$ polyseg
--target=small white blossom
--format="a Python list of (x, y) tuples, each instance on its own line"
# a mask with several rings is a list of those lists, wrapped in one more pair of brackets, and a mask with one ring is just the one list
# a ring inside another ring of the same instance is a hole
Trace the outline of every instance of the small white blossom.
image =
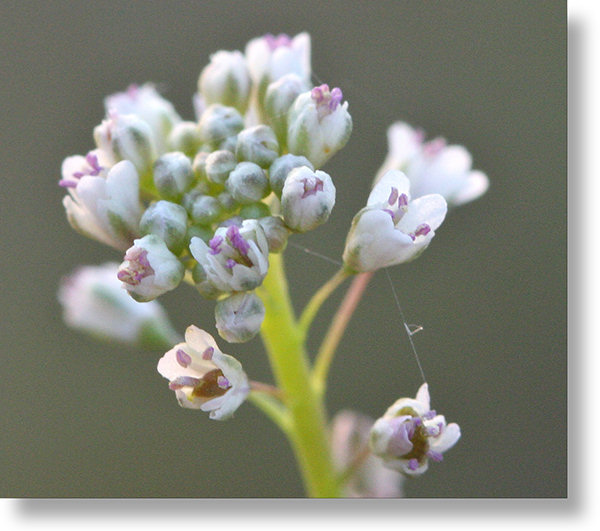
[(159, 336), (165, 340), (176, 341), (176, 335), (163, 308), (158, 302), (138, 303), (128, 296), (117, 277), (118, 263), (106, 263), (99, 266), (85, 266), (79, 268), (61, 282), (58, 297), (63, 309), (64, 320), (70, 327), (84, 331), (105, 339), (111, 339), (130, 344), (149, 344)]
[(177, 344), (160, 359), (158, 365), (158, 372), (169, 381), (169, 388), (175, 392), (179, 403), (183, 408), (198, 409), (208, 412), (211, 419), (222, 420), (229, 418), (245, 399), (249, 392), (249, 383), (240, 363), (232, 356), (222, 353), (211, 335), (192, 325), (187, 328), (184, 343)]
[(417, 198), (428, 194), (437, 193), (443, 196), (450, 206), (457, 206), (476, 199), (485, 193), (490, 185), (486, 175), (480, 171), (472, 169), (472, 156), (463, 146), (447, 144), (443, 137), (424, 142), (424, 132), (414, 129), (404, 122), (397, 122), (388, 128), (388, 157), (379, 171), (377, 179), (390, 169), (402, 170), (410, 180), (412, 197)]
[(355, 469), (344, 486), (342, 494), (346, 497), (377, 498), (398, 498), (403, 496), (402, 485), (405, 479), (393, 470), (385, 467), (380, 459), (370, 453), (365, 456), (366, 449), (368, 450), (370, 431), (375, 421), (367, 416), (348, 410), (344, 410), (337, 413), (332, 421), (331, 430), (331, 443), (334, 462), (340, 473), (344, 474), (349, 467)]
[(356, 272), (372, 271), (413, 260), (429, 245), (437, 229), (444, 220), (447, 210), (447, 203), (441, 195), (433, 194), (410, 200), (410, 184), (408, 179), (401, 171), (389, 170), (374, 187), (368, 199), (367, 205), (354, 217), (347, 239), (343, 257), (347, 267)]
[(171, 253), (162, 239), (152, 233), (139, 239), (134, 240), (134, 245), (128, 249), (124, 257), (124, 261), (119, 268), (117, 278), (123, 282), (123, 286), (137, 302), (147, 302), (177, 287), (183, 278), (185, 268), (175, 255)]
[(96, 152), (90, 152), (86, 158), (79, 156), (68, 157), (63, 163), (61, 185), (67, 188), (70, 193), (63, 200), (69, 222), (74, 229), (84, 235), (121, 250), (127, 249), (135, 237), (139, 235), (139, 224), (142, 209), (139, 199), (139, 183), (137, 171), (130, 161), (119, 162), (109, 170), (101, 166)]
[(152, 132), (153, 143), (159, 155), (167, 151), (169, 135), (174, 126), (182, 120), (171, 103), (160, 95), (152, 84), (145, 84), (140, 86), (133, 84), (126, 91), (113, 94), (105, 98), (105, 108), (108, 113), (114, 112), (119, 115), (133, 114), (148, 124)]
[(330, 176), (321, 170), (313, 171), (308, 166), (301, 166), (290, 171), (285, 181), (281, 196), (281, 208), (284, 220), (287, 226), (298, 232), (305, 232), (313, 229), (327, 221), (335, 203), (336, 191)]
[(246, 109), (250, 92), (250, 79), (244, 55), (239, 51), (220, 51), (210, 56), (210, 62), (202, 71), (198, 81), (198, 88), (206, 104), (220, 103), (226, 106), (234, 107), (244, 114)]
[(249, 41), (245, 51), (249, 72), (254, 83), (258, 85), (266, 78), (269, 83), (275, 81), (287, 74), (294, 73), (306, 82), (310, 82), (311, 70), (311, 47), (310, 36), (306, 33), (301, 33), (292, 38), (284, 34), (276, 36), (269, 34)]
[(253, 292), (242, 292), (233, 294), (226, 298), (218, 301), (215, 307), (215, 311), (216, 327), (221, 337), (231, 343), (240, 343), (249, 341), (259, 332), (265, 316), (265, 307), (260, 298)]
[(296, 155), (303, 155), (308, 158), (315, 167), (319, 168), (347, 143), (352, 131), (352, 120), (348, 110), (348, 101), (342, 103), (343, 96), (342, 91), (337, 87), (330, 90), (328, 85), (324, 84), (298, 96), (288, 111), (288, 124), (287, 139), (289, 151)]
[(192, 237), (190, 245), (190, 251), (202, 269), (207, 282), (220, 291), (226, 293), (234, 291), (246, 291), (253, 290), (261, 284), (268, 270), (268, 242), (264, 232), (257, 220), (247, 218), (240, 227), (233, 224), (228, 227), (219, 227), (207, 245), (200, 237)]
[(427, 471), (429, 459), (436, 461), (442, 461), (442, 454), (453, 446), (461, 436), (459, 425), (455, 423), (446, 424), (445, 417), (430, 409), (430, 399), (428, 386), (425, 382), (418, 391), (415, 399), (409, 398), (402, 398), (396, 401), (372, 427), (370, 439), (370, 447), (374, 454), (382, 458), (385, 466), (409, 476), (417, 476)]

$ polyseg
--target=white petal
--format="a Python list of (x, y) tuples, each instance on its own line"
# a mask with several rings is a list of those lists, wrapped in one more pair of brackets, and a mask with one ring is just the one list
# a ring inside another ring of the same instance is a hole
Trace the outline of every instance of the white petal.
[(482, 171), (471, 171), (468, 176), (462, 188), (457, 193), (453, 195), (450, 201), (452, 205), (456, 205), (457, 206), (471, 201), (478, 198), (486, 192), (489, 187), (489, 179)]
[(200, 355), (208, 348), (213, 348), (215, 352), (220, 351), (215, 341), (211, 335), (205, 331), (191, 324), (186, 330), (185, 335), (185, 339), (188, 346)]
[(383, 204), (388, 204), (388, 200), (392, 191), (392, 188), (396, 188), (399, 194), (405, 194), (410, 198), (409, 192), (410, 188), (410, 182), (404, 173), (398, 170), (388, 170), (374, 186), (367, 200), (367, 206), (379, 206)]
[(424, 408), (428, 411), (430, 410), (430, 396), (427, 383), (423, 383), (419, 389), (416, 396), (416, 400), (422, 403)]
[(460, 438), (461, 434), (459, 425), (455, 423), (450, 423), (445, 428), (440, 436), (436, 438), (430, 439), (431, 443), (431, 449), (438, 452), (442, 453), (446, 451), (452, 447)]
[(413, 232), (419, 225), (424, 223), (428, 224), (432, 231), (435, 231), (441, 224), (445, 218), (447, 211), (447, 204), (445, 199), (439, 194), (431, 194), (416, 199), (410, 202), (408, 206), (408, 210), (396, 227), (405, 232)]

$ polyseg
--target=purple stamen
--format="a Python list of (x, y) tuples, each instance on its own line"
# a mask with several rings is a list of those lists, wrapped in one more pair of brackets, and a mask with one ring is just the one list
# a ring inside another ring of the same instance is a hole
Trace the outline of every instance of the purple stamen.
[(430, 410), (422, 416), (424, 420), (429, 420), (435, 417), (437, 414), (435, 410)]
[(398, 204), (399, 208), (404, 208), (408, 206), (408, 197), (407, 195), (403, 193), (404, 194), (400, 194), (398, 198)]
[(127, 89), (127, 94), (132, 100), (136, 100), (139, 95), (139, 86), (136, 84), (130, 84)]
[(438, 155), (446, 146), (446, 139), (439, 137), (428, 142), (423, 145), (423, 152), (426, 156), (430, 156), (430, 157)]
[(290, 37), (286, 34), (279, 34), (277, 37), (269, 33), (264, 36), (266, 42), (271, 51), (273, 51), (279, 47), (284, 46), (290, 46), (292, 41)]
[(413, 458), (409, 460), (408, 464), (408, 468), (412, 471), (418, 470), (417, 469), (419, 465), (417, 459)]
[(424, 223), (425, 224), (420, 224), (416, 229), (414, 235), (417, 236), (424, 236), (428, 234), (431, 230), (430, 226), (429, 225)]
[(316, 195), (316, 193), (323, 190), (323, 186), (324, 184), (322, 180), (318, 178), (306, 178), (302, 180), (304, 184), (304, 191), (301, 197), (303, 199), (311, 195)]
[(383, 209), (383, 211), (388, 213), (391, 217), (395, 224), (396, 220), (395, 217), (395, 213), (391, 210), (389, 209)]
[(214, 348), (212, 347), (208, 347), (202, 354), (202, 359), (207, 360), (211, 360), (213, 356), (214, 352)]
[(237, 263), (232, 259), (230, 258), (226, 260), (225, 267), (229, 268), (227, 269), (232, 269)]
[(181, 349), (176, 350), (176, 359), (179, 364), (180, 365), (184, 368), (187, 368), (192, 363), (192, 359), (191, 356)]
[(76, 188), (78, 183), (74, 181), (72, 181), (63, 179), (58, 182), (59, 187), (60, 186), (66, 188)]
[(340, 88), (336, 87), (331, 91), (330, 96), (331, 94), (331, 99), (329, 103), (329, 108), (332, 112), (336, 110), (336, 109), (341, 102), (343, 98), (343, 94)]
[(227, 231), (226, 235), (231, 244), (233, 248), (237, 250), (241, 255), (246, 256), (250, 248), (249, 244), (241, 235), (237, 226), (231, 225)]
[(311, 98), (318, 104), (323, 103), (325, 99), (327, 94), (329, 94), (329, 86), (326, 84), (322, 84), (321, 86), (315, 87), (311, 90)]
[(393, 206), (398, 199), (398, 197), (399, 193), (397, 188), (393, 187), (392, 186), (390, 195), (388, 199), (388, 204), (392, 206)]
[(189, 376), (181, 376), (176, 378), (169, 383), (169, 389), (174, 390), (178, 390), (184, 387), (194, 387), (201, 383), (201, 380), (197, 378)]
[(426, 454), (429, 458), (436, 462), (439, 462), (443, 460), (443, 456), (440, 452), (432, 451), (434, 450), (429, 450)]
[(125, 283), (135, 286), (139, 284), (143, 279), (154, 274), (155, 273), (147, 258), (147, 251), (136, 247), (131, 247), (126, 253), (124, 259), (130, 263), (125, 267), (119, 270), (117, 274), (118, 279)]
[(224, 240), (223, 236), (217, 235), (212, 238), (209, 242), (210, 251), (209, 252), (210, 254), (215, 255), (219, 254), (221, 251), (220, 246)]
[(217, 384), (219, 388), (223, 389), (227, 389), (231, 387), (231, 386), (228, 380), (225, 376), (219, 376), (217, 379)]

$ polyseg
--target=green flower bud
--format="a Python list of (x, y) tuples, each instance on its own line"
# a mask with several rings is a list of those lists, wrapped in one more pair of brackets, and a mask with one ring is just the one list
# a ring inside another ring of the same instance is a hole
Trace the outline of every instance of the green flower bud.
[(287, 143), (287, 116), (289, 109), (298, 95), (308, 90), (308, 85), (297, 75), (292, 73), (286, 75), (269, 85), (266, 91), (264, 104), (265, 112), (268, 121), (275, 133), (280, 146), (285, 147)]
[(226, 188), (231, 194), (236, 201), (242, 204), (249, 204), (259, 201), (268, 195), (269, 191), (268, 179), (265, 171), (256, 164), (251, 162), (240, 162), (230, 174), (225, 184)]
[(193, 221), (197, 224), (208, 225), (217, 220), (222, 213), (222, 208), (217, 199), (208, 195), (198, 195), (191, 204), (188, 210)]
[(266, 204), (261, 202), (245, 205), (240, 209), (239, 216), (243, 219), (257, 219), (265, 217), (271, 214), (270, 208)]
[(217, 195), (217, 199), (222, 208), (224, 212), (231, 213), (239, 208), (239, 204), (228, 191), (224, 191)]
[(184, 193), (191, 187), (195, 179), (195, 176), (189, 159), (182, 152), (172, 152), (162, 156), (154, 163), (154, 183), (160, 195), (166, 199), (173, 201), (179, 201)]
[(198, 237), (207, 243), (212, 237), (214, 233), (213, 229), (209, 226), (199, 224), (195, 224), (189, 226), (187, 230), (186, 237), (186, 242), (190, 242), (191, 238)]
[(265, 314), (265, 308), (260, 298), (254, 292), (246, 292), (244, 293), (238, 293), (217, 302), (215, 309), (216, 328), (222, 338), (231, 343), (241, 343), (246, 342), (253, 338), (260, 330)]
[(187, 212), (182, 206), (168, 201), (161, 200), (153, 204), (146, 210), (141, 219), (140, 224), (141, 235), (154, 234), (163, 240), (170, 251), (177, 255), (181, 253), (186, 243), (187, 221)]
[(205, 170), (208, 180), (214, 183), (220, 184), (224, 184), (228, 177), (230, 172), (234, 170), (237, 164), (237, 160), (232, 152), (225, 150), (219, 150), (211, 153), (205, 160)]
[(241, 115), (236, 109), (219, 104), (212, 104), (203, 112), (198, 125), (200, 136), (204, 142), (210, 145), (213, 149), (217, 149), (228, 137), (237, 135), (244, 127), (243, 119)]
[(284, 250), (287, 244), (287, 240), (290, 232), (281, 218), (277, 216), (268, 216), (258, 219), (258, 223), (262, 227), (267, 239), (270, 254), (271, 253), (278, 253)]
[(171, 151), (177, 151), (182, 152), (188, 157), (193, 158), (198, 151), (202, 143), (196, 122), (186, 121), (177, 124), (171, 131), (168, 138), (168, 145)]
[(275, 134), (271, 128), (265, 125), (259, 125), (246, 129), (242, 131), (238, 134), (236, 148), (236, 156), (238, 160), (252, 162), (264, 168), (268, 168), (271, 164), (279, 155), (279, 146)]
[(211, 153), (207, 151), (199, 151), (195, 156), (192, 163), (192, 169), (194, 174), (198, 181), (203, 182), (207, 181), (206, 168), (206, 160)]
[(272, 191), (280, 198), (284, 186), (285, 180), (292, 169), (303, 166), (308, 166), (311, 170), (315, 170), (312, 164), (306, 157), (291, 154), (287, 154), (276, 159), (269, 168), (269, 180)]

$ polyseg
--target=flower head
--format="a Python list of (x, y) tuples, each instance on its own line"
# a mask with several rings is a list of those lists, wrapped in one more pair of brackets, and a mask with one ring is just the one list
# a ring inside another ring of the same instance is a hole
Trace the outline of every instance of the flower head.
[(189, 250), (202, 268), (207, 282), (220, 291), (226, 293), (234, 291), (247, 291), (252, 290), (261, 284), (268, 270), (268, 243), (264, 232), (258, 221), (251, 219), (243, 221), (240, 227), (234, 224), (227, 227), (219, 227), (208, 244), (198, 237), (192, 237)]
[(386, 467), (396, 470), (410, 476), (420, 475), (427, 470), (429, 459), (440, 462), (443, 458), (442, 454), (453, 446), (461, 436), (459, 425), (455, 423), (446, 424), (445, 417), (430, 409), (430, 399), (427, 382), (419, 388), (416, 398), (402, 398), (396, 401), (386, 412), (382, 418), (378, 419), (371, 429), (370, 446), (374, 454), (382, 458)]
[(92, 151), (85, 159), (79, 156), (69, 157), (63, 162), (62, 171), (63, 177), (59, 184), (66, 187), (70, 193), (63, 200), (69, 222), (73, 228), (84, 235), (121, 250), (127, 249), (135, 237), (139, 235), (139, 223), (141, 216), (141, 205), (139, 199), (139, 183), (137, 171), (130, 161), (119, 162), (109, 170), (101, 166), (98, 158)]
[(427, 195), (414, 200), (410, 200), (409, 181), (404, 174), (396, 170), (389, 170), (374, 187), (368, 199), (367, 205), (354, 217), (346, 242), (344, 253), (344, 261), (347, 267), (356, 272), (373, 271), (377, 269), (406, 262), (415, 259), (429, 244), (445, 217), (448, 208), (444, 199), (440, 194)]
[(437, 138), (425, 143), (423, 131), (414, 129), (406, 123), (398, 122), (388, 128), (388, 157), (379, 171), (377, 179), (391, 169), (404, 171), (411, 183), (411, 194), (416, 198), (429, 194), (437, 193), (443, 196), (450, 206), (457, 206), (476, 199), (485, 193), (489, 185), (489, 181), (486, 175), (480, 171), (472, 169), (472, 157), (463, 146), (447, 144), (444, 138)]
[(169, 388), (175, 392), (179, 403), (183, 408), (198, 409), (209, 412), (210, 419), (221, 420), (229, 418), (245, 399), (249, 392), (249, 383), (240, 363), (232, 356), (222, 353), (211, 335), (193, 325), (187, 328), (184, 343), (177, 344), (160, 359), (157, 367), (160, 374), (169, 380)]

